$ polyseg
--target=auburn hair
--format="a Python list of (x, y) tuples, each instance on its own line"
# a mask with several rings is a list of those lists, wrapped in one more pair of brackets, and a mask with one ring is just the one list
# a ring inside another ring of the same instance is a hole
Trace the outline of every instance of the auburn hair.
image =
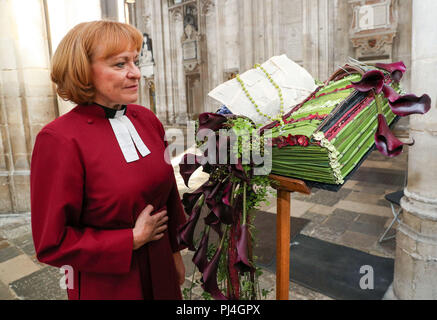
[(81, 23), (77, 25), (68, 32), (59, 44), (53, 56), (51, 64), (51, 79), (56, 85), (59, 96), (65, 100), (71, 101), (77, 104), (87, 104), (92, 102), (95, 95), (95, 89), (92, 83), (91, 64), (96, 53), (97, 47), (101, 46), (101, 50), (104, 59), (120, 53), (126, 50), (131, 50), (136, 49), (139, 53), (142, 47), (143, 37), (140, 31), (134, 27), (128, 24), (112, 21), (100, 20), (102, 21), (96, 21)]

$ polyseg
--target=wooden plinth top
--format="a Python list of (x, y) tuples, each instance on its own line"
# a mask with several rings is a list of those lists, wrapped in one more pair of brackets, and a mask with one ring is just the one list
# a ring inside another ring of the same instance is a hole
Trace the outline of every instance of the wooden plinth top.
[(272, 187), (279, 190), (291, 192), (297, 192), (305, 194), (311, 194), (311, 189), (306, 185), (304, 181), (287, 177), (273, 174), (270, 174), (268, 177), (277, 182), (277, 184), (272, 184)]

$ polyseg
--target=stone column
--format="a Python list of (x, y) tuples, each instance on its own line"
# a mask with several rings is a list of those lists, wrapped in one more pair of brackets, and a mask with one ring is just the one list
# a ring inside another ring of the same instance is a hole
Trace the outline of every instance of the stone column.
[[(217, 24), (218, 14), (218, 6), (213, 0), (208, 2), (204, 2), (201, 12), (205, 21), (205, 27), (204, 32), (206, 39), (207, 54), (208, 82), (208, 92), (213, 89), (221, 83), (224, 76), (219, 74), (224, 72), (219, 65), (219, 60), (222, 60), (220, 56), (222, 44), (220, 42), (220, 38), (217, 30), (219, 26)], [(215, 112), (219, 106), (216, 101), (208, 97), (205, 104), (205, 111), (210, 112)]]
[(435, 18), (437, 14), (437, 0), (413, 0), (412, 15), (412, 63), (411, 86), (412, 92), (418, 95), (428, 93), (432, 100), (432, 108), (426, 115), (410, 116), (410, 136), (415, 140), (415, 144), (409, 150), (408, 183), (404, 191), (405, 195), (400, 202), (403, 209), (402, 220), (397, 232), (397, 241), (393, 289), (395, 297), (401, 299), (437, 299), (437, 163), (436, 159), (437, 147), (437, 111), (436, 107), (437, 95), (437, 80), (435, 73), (437, 62), (437, 34), (435, 30)]
[(24, 8), (20, 1), (0, 1), (0, 156), (0, 213), (23, 212), (30, 212), (29, 178), (31, 153), (36, 135), (44, 125), (55, 118), (56, 112), (55, 95), (50, 80), (48, 41), (47, 37), (43, 3), (41, 0), (28, 0)]
[(167, 80), (168, 64), (165, 58), (169, 56), (169, 52), (166, 52), (167, 44), (163, 35), (168, 35), (169, 32), (165, 33), (165, 29), (167, 21), (163, 18), (163, 10), (168, 11), (168, 8), (162, 4), (161, 0), (155, 0), (151, 2), (152, 10), (151, 8), (152, 14), (151, 15), (152, 19), (151, 24), (151, 35), (153, 43), (153, 47), (155, 66), (154, 70), (156, 109), (156, 115), (162, 122), (167, 123), (169, 122), (169, 113), (171, 113), (173, 108), (173, 103), (167, 93)]
[[(347, 61), (348, 57), (354, 57), (354, 52), (352, 44), (349, 38), (349, 29), (351, 25), (352, 21), (352, 8), (348, 2), (341, 0), (335, 0), (333, 4), (334, 15), (333, 22), (334, 26), (331, 31), (333, 34), (331, 38), (333, 42), (332, 44), (335, 48), (333, 54), (333, 69), (331, 72), (335, 71), (339, 66), (343, 66)], [(323, 82), (327, 79), (322, 79)]]
[(299, 64), (302, 64), (304, 59), (303, 52), (304, 48), (303, 37), (304, 5), (302, 0), (282, 0), (279, 4), (278, 13), (279, 32), (277, 36), (279, 44), (279, 54), (286, 54), (290, 59)]
[(309, 0), (307, 1), (303, 1), (303, 35), (304, 39), (303, 44), (303, 66), (316, 80), (319, 76), (319, 19), (318, 15), (319, 7), (319, 0)]
[(224, 34), (225, 40), (219, 45), (223, 46), (222, 50), (223, 58), (223, 65), (224, 71), (229, 71), (240, 70), (239, 59), (239, 52), (240, 48), (239, 43), (239, 33), (237, 29), (239, 24), (239, 14), (238, 12), (239, 0), (228, 0), (225, 5), (223, 9), (223, 15), (224, 21), (222, 29)]
[(173, 100), (173, 112), (170, 117), (171, 123), (175, 124), (180, 122), (180, 116), (182, 112), (186, 113), (185, 83), (185, 80), (183, 66), (183, 56), (181, 44), (182, 36), (184, 32), (183, 19), (184, 17), (182, 7), (175, 9), (169, 14), (170, 24), (170, 46), (172, 75), (171, 73), (171, 85)]
[(239, 26), (240, 48), (240, 73), (243, 73), (248, 70), (252, 68), (255, 62), (254, 49), (254, 45), (255, 41), (253, 35), (253, 4), (252, 0), (240, 0), (239, 3)]

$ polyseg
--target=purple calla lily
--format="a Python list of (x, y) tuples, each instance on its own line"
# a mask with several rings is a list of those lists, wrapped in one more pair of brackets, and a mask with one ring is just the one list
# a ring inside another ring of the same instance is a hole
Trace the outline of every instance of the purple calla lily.
[(425, 94), (420, 97), (415, 96), (417, 95), (412, 94), (408, 94), (399, 97), (398, 99), (392, 102), (389, 102), (392, 112), (397, 115), (404, 117), (413, 114), (425, 114), (430, 110), (431, 106), (431, 101), (430, 97), (426, 94)]
[(210, 182), (211, 181), (207, 181), (200, 187), (193, 192), (191, 193), (185, 193), (183, 194), (182, 203), (184, 207), (186, 213), (189, 214), (191, 213), (193, 208), (202, 194), (206, 197), (210, 194), (212, 190), (215, 186), (215, 184)]
[(389, 105), (393, 113), (397, 115), (402, 117), (407, 116), (413, 114), (425, 114), (430, 110), (431, 106), (431, 101), (430, 97), (426, 94), (419, 97), (413, 94), (399, 95), (394, 89), (389, 86), (384, 85), (383, 92), (385, 96), (389, 101)]
[(223, 294), (220, 290), (217, 283), (217, 274), (219, 262), (222, 251), (222, 245), (217, 250), (213, 257), (204, 270), (202, 277), (202, 288), (207, 292), (211, 294), (214, 299), (219, 300), (229, 300)]
[(221, 222), (228, 225), (233, 223), (233, 218), (232, 213), (229, 207), (222, 202), (222, 199), (219, 194), (223, 187), (225, 183), (218, 182), (211, 193), (210, 193), (206, 199), (206, 203), (209, 209), (214, 212), (214, 213)]
[(361, 92), (367, 92), (373, 89), (378, 94), (380, 93), (383, 88), (384, 82), (384, 75), (381, 71), (377, 70), (370, 70), (364, 74), (361, 80), (357, 82), (351, 82), (352, 86), (357, 90)]
[(230, 199), (231, 201), (232, 193), (232, 188), (233, 184), (232, 181), (229, 181), (227, 185), (225, 187), (223, 191), (222, 200), (223, 203), (228, 206), (231, 206)]
[(226, 116), (215, 113), (207, 113), (207, 112), (199, 115), (199, 126), (198, 130), (206, 129), (210, 129), (211, 130), (216, 131), (222, 128), (224, 124), (227, 120)]
[(402, 153), (404, 144), (396, 138), (390, 130), (388, 126), (385, 118), (383, 114), (378, 114), (378, 126), (377, 130), (375, 134), (375, 144), (377, 149), (383, 154), (389, 157), (394, 157)]
[(379, 63), (377, 63), (374, 65), (378, 68), (383, 69), (389, 72), (390, 72), (392, 80), (398, 82), (400, 81), (403, 75), (406, 71), (406, 67), (402, 60), (398, 62), (389, 64)]
[(400, 96), (393, 88), (387, 85), (384, 85), (382, 90), (384, 95), (388, 100), (390, 102), (396, 101)]
[(406, 94), (408, 95), (401, 96), (396, 100), (392, 102), (389, 101), (389, 104), (392, 111), (395, 114), (402, 117), (407, 116), (413, 114), (425, 114), (430, 110), (431, 106), (431, 100), (429, 96), (425, 94), (420, 97), (418, 97), (413, 94)]
[(248, 254), (248, 243), (250, 235), (247, 224), (243, 224), (242, 226), (241, 224), (241, 229), (240, 236), (237, 242), (237, 255), (238, 253), (237, 259), (234, 265), (241, 273), (244, 273), (249, 271), (253, 271), (254, 269), (250, 262), (249, 263)]
[(192, 193), (184, 193), (182, 199), (182, 203), (184, 207), (185, 211), (188, 215), (191, 213), (194, 206), (202, 194), (202, 188), (200, 188), (198, 189)]
[(204, 219), (204, 221), (205, 225), (209, 226), (218, 234), (220, 238), (223, 236), (223, 233), (221, 229), (221, 225), (220, 221), (217, 217), (213, 212), (210, 212)]
[(203, 273), (208, 263), (207, 259), (207, 255), (209, 238), (209, 228), (206, 228), (206, 229), (200, 242), (199, 246), (192, 259), (192, 261), (197, 267), (200, 272)]
[(249, 172), (246, 173), (246, 172), (243, 166), (241, 158), (239, 158), (236, 164), (232, 165), (229, 165), (229, 169), (233, 175), (241, 180), (246, 181), (248, 184), (253, 174), (253, 161), (251, 160), (250, 164), (250, 168)]
[[(180, 164), (179, 163), (180, 173), (186, 186), (188, 187), (188, 182), (192, 174), (201, 166), (201, 162), (203, 158), (202, 156), (198, 156), (193, 154), (185, 154)], [(194, 163), (188, 163), (188, 158), (194, 160)]]
[(216, 216), (220, 221), (222, 223), (228, 225), (233, 223), (233, 220), (232, 213), (229, 207), (224, 204), (220, 201), (218, 201), (214, 198), (209, 198), (211, 199), (206, 200), (206, 202), (209, 208)]
[(185, 154), (182, 159), (179, 165), (180, 171), (180, 173), (183, 179), (186, 186), (188, 187), (188, 183), (191, 176), (201, 165), (203, 168), (203, 172), (208, 173), (212, 172), (212, 167), (208, 162), (206, 159), (207, 155), (207, 151), (205, 156), (196, 155), (192, 154)]
[(177, 236), (179, 244), (186, 246), (187, 246), (190, 251), (194, 251), (197, 249), (195, 249), (193, 240), (194, 236), (194, 231), (198, 221), (201, 212), (202, 206), (202, 205), (203, 204), (199, 205), (196, 204), (189, 218), (186, 223), (179, 228)]

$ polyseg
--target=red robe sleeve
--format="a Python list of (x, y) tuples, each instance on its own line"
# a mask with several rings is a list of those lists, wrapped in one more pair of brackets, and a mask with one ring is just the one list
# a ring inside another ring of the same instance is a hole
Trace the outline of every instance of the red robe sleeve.
[(173, 173), (173, 186), (168, 199), (167, 204), (167, 213), (169, 217), (168, 224), (169, 237), (171, 246), (173, 253), (180, 251), (186, 248), (186, 246), (180, 245), (177, 238), (178, 227), (184, 224), (186, 221), (184, 210), (182, 205), (175, 178)]
[(85, 173), (78, 149), (74, 142), (49, 129), (45, 128), (37, 136), (32, 156), (30, 180), (31, 198), (31, 217), (32, 231), (36, 254), (39, 261), (57, 267), (69, 265), (78, 271), (111, 274), (120, 274), (129, 272), (130, 268), (133, 248), (133, 238), (132, 229), (106, 230), (80, 226), (80, 218), (82, 209), (84, 193), (84, 179)]
[[(178, 228), (183, 225), (186, 221), (185, 212), (183, 208), (175, 177), (173, 172), (171, 182), (172, 186), (170, 194), (166, 204), (167, 208), (167, 213), (169, 218), (168, 223), (168, 232), (171, 246), (173, 253), (180, 251), (186, 248), (186, 246), (180, 245), (177, 239)], [(154, 118), (161, 137), (166, 148), (168, 145), (165, 139), (165, 131), (163, 125), (156, 116)], [(166, 159), (172, 158), (168, 155)], [(164, 152), (168, 152), (167, 148)]]

